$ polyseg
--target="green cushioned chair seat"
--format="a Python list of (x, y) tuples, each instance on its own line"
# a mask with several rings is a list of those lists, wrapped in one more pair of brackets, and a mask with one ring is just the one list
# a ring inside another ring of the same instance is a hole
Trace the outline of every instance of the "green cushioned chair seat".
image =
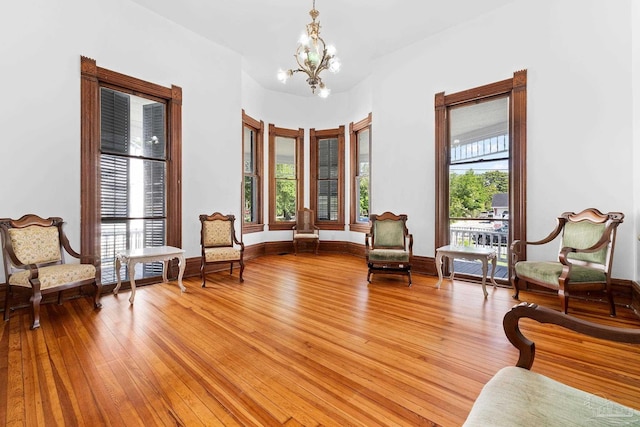
[[(522, 261), (515, 264), (516, 275), (525, 280), (528, 278), (535, 281), (548, 284), (557, 289), (559, 286), (559, 277), (562, 272), (562, 264), (559, 262)], [(602, 283), (607, 281), (604, 272), (594, 269), (577, 265), (573, 265), (569, 279), (571, 283)]]
[(409, 252), (404, 250), (382, 249), (374, 249), (369, 251), (368, 258), (370, 262), (409, 262)]
[(640, 425), (640, 411), (635, 410), (603, 398), (566, 385), (526, 369), (515, 367), (507, 367), (500, 370), (483, 388), (463, 426), (468, 427), (477, 427), (548, 426), (623, 426)]

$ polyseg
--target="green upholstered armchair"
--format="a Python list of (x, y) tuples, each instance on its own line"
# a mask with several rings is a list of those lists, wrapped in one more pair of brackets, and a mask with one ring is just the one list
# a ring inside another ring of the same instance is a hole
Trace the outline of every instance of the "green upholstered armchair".
[(201, 224), (201, 269), (202, 287), (205, 287), (206, 281), (205, 266), (211, 264), (230, 263), (230, 274), (233, 274), (233, 265), (235, 261), (240, 265), (239, 281), (243, 282), (244, 261), (243, 263), (244, 244), (237, 239), (234, 226), (235, 220), (235, 215), (224, 215), (218, 212), (209, 215), (203, 214), (199, 216)]
[[(562, 309), (567, 314), (568, 300), (571, 292), (604, 291), (608, 298), (611, 316), (615, 316), (615, 307), (611, 287), (611, 272), (617, 226), (623, 222), (624, 214), (617, 212), (601, 213), (598, 209), (590, 208), (578, 213), (566, 212), (558, 217), (556, 228), (545, 238), (539, 241), (527, 242), (516, 240), (511, 244), (511, 280), (515, 293), (513, 297), (518, 300), (519, 292), (519, 284), (521, 280), (558, 291)], [(560, 235), (560, 249), (557, 261), (532, 261), (524, 260), (524, 248), (528, 245), (542, 245), (550, 242)]]
[(368, 266), (367, 280), (371, 283), (371, 275), (375, 272), (387, 274), (403, 274), (408, 276), (409, 286), (411, 286), (411, 269), (413, 238), (406, 227), (407, 215), (403, 214), (397, 215), (385, 211), (382, 215), (370, 214), (370, 232), (365, 235), (365, 250)]
[[(31, 293), (32, 329), (40, 327), (40, 303), (44, 295), (51, 293), (58, 293), (58, 303), (62, 303), (62, 291), (91, 284), (95, 287), (94, 308), (101, 308), (100, 300), (102, 287), (99, 261), (97, 258), (79, 254), (71, 248), (68, 239), (63, 230), (63, 220), (58, 217), (44, 219), (36, 215), (28, 214), (16, 220), (8, 218), (0, 219), (0, 233), (2, 237), (2, 249), (7, 287), (7, 291), (5, 299), (4, 320), (9, 320), (12, 296), (15, 291), (23, 291)], [(65, 252), (84, 263), (65, 263)]]

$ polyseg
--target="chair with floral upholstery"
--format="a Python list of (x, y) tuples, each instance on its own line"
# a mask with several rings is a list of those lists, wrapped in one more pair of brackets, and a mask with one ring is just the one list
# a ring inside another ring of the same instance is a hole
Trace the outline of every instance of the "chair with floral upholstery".
[(365, 235), (365, 252), (368, 265), (367, 281), (371, 283), (371, 275), (375, 272), (387, 274), (403, 274), (408, 276), (408, 286), (412, 286), (411, 269), (413, 238), (406, 226), (407, 214), (396, 215), (390, 212), (385, 212), (380, 215), (370, 214), (370, 232)]
[(233, 274), (233, 266), (234, 262), (238, 263), (240, 267), (239, 278), (240, 282), (244, 281), (243, 277), (244, 265), (243, 258), (244, 248), (244, 244), (237, 239), (234, 226), (235, 220), (235, 215), (224, 215), (218, 212), (208, 215), (204, 214), (199, 216), (201, 224), (201, 265), (202, 287), (205, 287), (206, 281), (205, 266), (211, 264), (230, 263), (230, 274)]
[[(42, 218), (36, 215), (28, 214), (16, 220), (8, 218), (0, 219), (0, 233), (2, 237), (2, 249), (7, 290), (5, 298), (4, 321), (10, 318), (10, 305), (14, 291), (28, 291), (31, 295), (32, 322), (31, 329), (39, 328), (40, 324), (40, 304), (43, 296), (52, 293), (58, 293), (58, 303), (62, 303), (62, 291), (86, 285), (93, 285), (95, 289), (93, 306), (96, 310), (101, 307), (100, 299), (102, 288), (98, 258), (79, 254), (71, 248), (68, 239), (63, 230), (63, 220), (58, 217)], [(82, 263), (65, 263), (65, 252), (72, 257), (77, 259)]]

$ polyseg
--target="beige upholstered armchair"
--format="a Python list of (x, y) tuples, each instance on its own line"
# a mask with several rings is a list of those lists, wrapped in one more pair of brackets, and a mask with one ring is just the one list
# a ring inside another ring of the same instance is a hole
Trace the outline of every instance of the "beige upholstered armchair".
[(404, 274), (408, 276), (409, 286), (411, 286), (411, 269), (413, 238), (406, 226), (407, 214), (396, 215), (390, 212), (386, 212), (380, 215), (370, 214), (370, 232), (365, 235), (365, 250), (368, 266), (367, 280), (371, 283), (371, 275), (375, 272), (387, 274)]
[[(2, 237), (2, 249), (7, 287), (7, 293), (5, 298), (4, 321), (10, 318), (10, 305), (14, 291), (25, 291), (31, 294), (32, 323), (31, 329), (39, 328), (40, 324), (40, 304), (44, 295), (58, 292), (58, 303), (62, 303), (62, 291), (85, 285), (95, 286), (94, 308), (101, 308), (100, 298), (102, 288), (99, 263), (97, 259), (79, 254), (71, 248), (67, 237), (63, 231), (63, 220), (58, 217), (44, 219), (36, 215), (28, 214), (16, 220), (7, 218), (0, 219), (0, 233)], [(65, 263), (64, 252), (84, 263)]]
[(314, 244), (314, 253), (317, 254), (320, 240), (319, 239), (319, 229), (314, 222), (314, 211), (306, 208), (297, 212), (296, 219), (296, 224), (293, 228), (293, 245), (296, 256), (298, 252), (298, 244), (301, 242), (308, 242)]
[(235, 220), (235, 215), (224, 215), (218, 212), (208, 215), (204, 214), (199, 216), (201, 223), (201, 265), (202, 287), (205, 287), (206, 281), (205, 266), (211, 264), (230, 263), (230, 274), (233, 274), (233, 266), (234, 262), (238, 263), (240, 267), (239, 278), (240, 282), (244, 281), (243, 277), (244, 265), (243, 258), (244, 248), (244, 244), (237, 239), (234, 226)]
[[(521, 280), (558, 291), (562, 309), (567, 314), (568, 300), (571, 292), (604, 291), (608, 298), (611, 316), (615, 316), (615, 307), (611, 287), (611, 272), (617, 226), (624, 220), (624, 214), (617, 212), (601, 213), (598, 209), (590, 208), (578, 213), (566, 212), (558, 217), (556, 228), (546, 237), (540, 241), (527, 242), (516, 240), (511, 244), (511, 280), (515, 293), (513, 297), (518, 299)], [(542, 245), (550, 242), (560, 235), (560, 249), (557, 261), (529, 261), (523, 259), (523, 248), (527, 245)]]

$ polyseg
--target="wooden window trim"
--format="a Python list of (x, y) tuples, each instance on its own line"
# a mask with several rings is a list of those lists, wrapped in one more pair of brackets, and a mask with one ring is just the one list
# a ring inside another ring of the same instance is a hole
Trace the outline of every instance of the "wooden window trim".
[(506, 94), (510, 95), (510, 149), (511, 153), (510, 176), (510, 201), (509, 212), (512, 226), (510, 228), (511, 240), (526, 240), (526, 135), (527, 113), (526, 105), (527, 91), (527, 70), (515, 71), (512, 78), (460, 92), (447, 95), (443, 92), (435, 94), (435, 146), (436, 192), (435, 247), (440, 247), (449, 243), (449, 232), (448, 217), (449, 195), (448, 191), (449, 181), (448, 163), (449, 153), (447, 118), (447, 109), (451, 106)]
[(100, 95), (99, 90), (103, 85), (136, 95), (163, 99), (167, 104), (168, 127), (167, 132), (167, 199), (172, 203), (167, 203), (166, 238), (166, 245), (182, 247), (182, 190), (181, 186), (182, 162), (181, 138), (182, 134), (182, 89), (177, 86), (165, 87), (99, 67), (94, 59), (81, 56), (80, 66), (81, 76), (81, 252), (96, 256), (100, 255)]
[[(361, 223), (356, 221), (357, 203), (360, 203), (357, 199), (356, 179), (358, 171), (358, 139), (357, 141), (358, 132), (369, 127), (370, 137), (371, 135), (372, 113), (370, 112), (366, 118), (354, 123), (350, 123), (349, 127), (350, 135), (350, 220), (349, 229), (352, 231), (367, 233), (370, 231), (370, 224)], [(369, 208), (371, 205), (371, 184), (369, 190)], [(371, 159), (371, 138), (370, 140), (369, 154)], [(371, 178), (371, 160), (369, 166), (369, 175)]]
[[(310, 209), (314, 211), (315, 219), (315, 224), (319, 229), (330, 230), (344, 230), (344, 172), (345, 156), (344, 152), (345, 138), (345, 127), (341, 126), (334, 129), (318, 130), (310, 129)], [(338, 219), (333, 221), (329, 220), (318, 220), (317, 192), (318, 170), (318, 143), (320, 139), (326, 139), (335, 137), (338, 141)]]
[[(264, 230), (263, 210), (263, 186), (264, 144), (264, 122), (261, 120), (259, 121), (247, 115), (243, 108), (242, 115), (243, 154), (244, 152), (244, 127), (250, 127), (256, 131), (255, 162), (256, 162), (254, 175), (257, 177), (257, 202), (258, 206), (257, 211), (257, 219), (255, 222), (247, 223), (244, 222), (244, 187), (243, 185), (241, 198), (243, 198), (242, 209), (242, 221), (241, 219), (242, 234), (260, 232)], [(244, 182), (244, 162), (242, 168)]]
[(276, 127), (274, 124), (269, 124), (269, 230), (291, 230), (296, 221), (282, 221), (276, 222), (276, 199), (275, 192), (276, 188), (275, 173), (275, 139), (279, 136), (292, 138), (296, 138), (296, 209), (299, 210), (303, 208), (304, 200), (304, 161), (303, 157), (304, 149), (304, 129), (300, 128), (296, 130)]

